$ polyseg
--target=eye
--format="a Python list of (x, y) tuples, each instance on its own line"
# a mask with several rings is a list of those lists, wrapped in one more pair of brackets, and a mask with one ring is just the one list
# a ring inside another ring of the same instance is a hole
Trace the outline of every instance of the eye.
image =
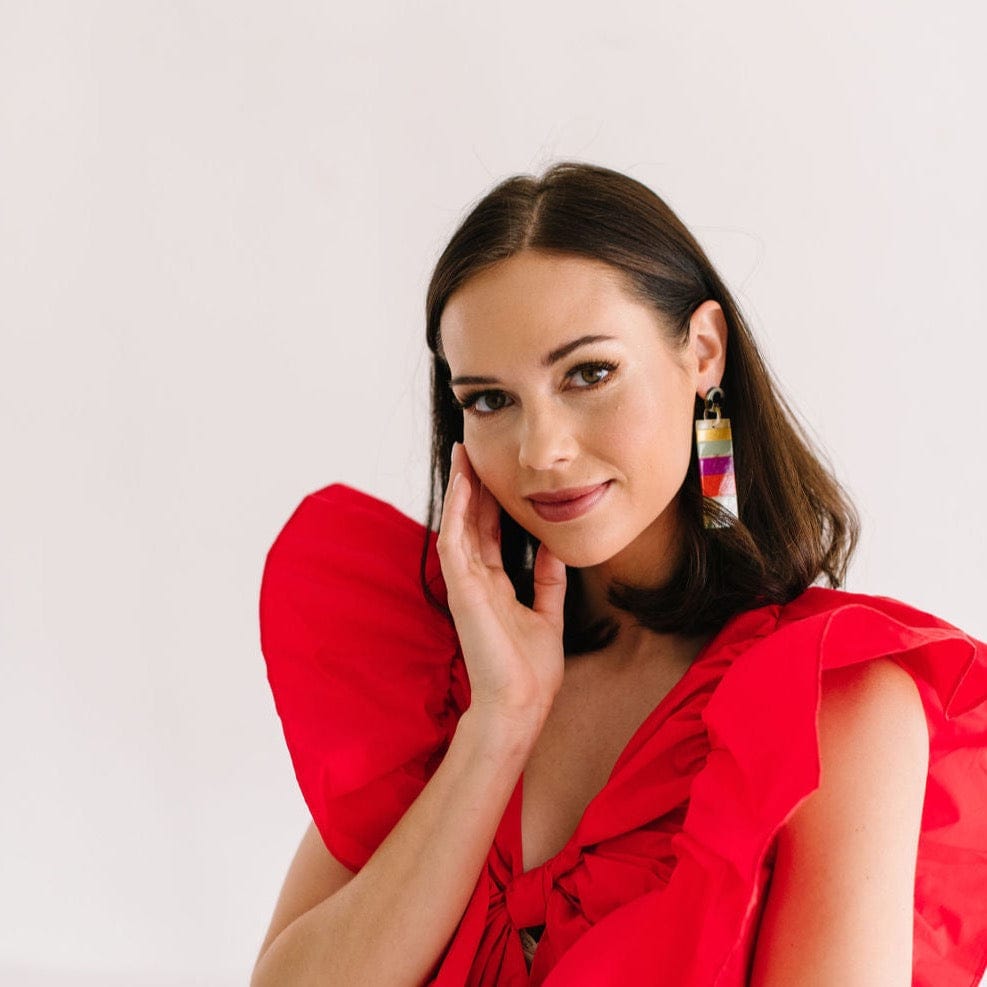
[(482, 417), (497, 412), (511, 403), (510, 399), (503, 391), (491, 391), (476, 392), (465, 397), (461, 400), (455, 399), (456, 403), (461, 409)]
[[(453, 395), (454, 402), (460, 409), (477, 417), (490, 417), (514, 403), (513, 399), (505, 392), (500, 390), (485, 390), (471, 393), (461, 398)], [(577, 365), (567, 372), (566, 379), (573, 388), (586, 390), (599, 387), (610, 382), (618, 368), (618, 364), (608, 361), (597, 361)]]
[(609, 380), (616, 368), (615, 364), (606, 362), (582, 364), (570, 371), (568, 376), (577, 388), (587, 388), (601, 384)]

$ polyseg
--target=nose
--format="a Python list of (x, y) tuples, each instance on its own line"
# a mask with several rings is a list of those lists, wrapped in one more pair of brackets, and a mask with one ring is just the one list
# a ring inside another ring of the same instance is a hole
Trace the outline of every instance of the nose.
[(519, 464), (523, 467), (534, 470), (547, 470), (570, 461), (574, 458), (578, 446), (571, 422), (562, 414), (544, 411), (539, 413), (529, 413), (522, 419), (518, 453)]

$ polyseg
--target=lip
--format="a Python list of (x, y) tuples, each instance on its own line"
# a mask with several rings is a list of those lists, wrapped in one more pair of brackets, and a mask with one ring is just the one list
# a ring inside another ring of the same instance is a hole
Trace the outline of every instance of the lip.
[(545, 520), (552, 522), (563, 522), (582, 516), (595, 506), (608, 490), (611, 481), (587, 487), (573, 488), (557, 491), (545, 491), (530, 495), (528, 498), (537, 514)]

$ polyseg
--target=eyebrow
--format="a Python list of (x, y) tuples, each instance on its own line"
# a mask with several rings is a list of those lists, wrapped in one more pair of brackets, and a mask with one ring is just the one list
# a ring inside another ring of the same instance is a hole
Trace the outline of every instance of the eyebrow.
[[(579, 337), (551, 351), (542, 358), (541, 367), (548, 368), (563, 359), (575, 350), (585, 345), (596, 342), (615, 339), (611, 335), (592, 334)], [(467, 375), (454, 378), (450, 381), (450, 387), (465, 385), (488, 385), (501, 383), (496, 377)]]

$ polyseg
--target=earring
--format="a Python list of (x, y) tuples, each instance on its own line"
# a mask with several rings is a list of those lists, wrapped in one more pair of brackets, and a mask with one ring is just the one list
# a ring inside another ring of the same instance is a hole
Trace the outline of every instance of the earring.
[(713, 387), (706, 393), (703, 417), (695, 421), (696, 441), (703, 500), (703, 515), (704, 527), (708, 529), (728, 526), (730, 522), (719, 517), (707, 509), (709, 502), (714, 502), (735, 518), (739, 518), (733, 457), (732, 432), (730, 420), (722, 417), (720, 403), (725, 396), (721, 387)]

